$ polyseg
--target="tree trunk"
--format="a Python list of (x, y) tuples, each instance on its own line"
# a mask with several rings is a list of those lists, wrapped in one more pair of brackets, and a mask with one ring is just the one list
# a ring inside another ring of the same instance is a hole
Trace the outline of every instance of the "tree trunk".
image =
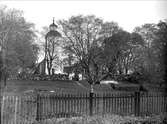
[(51, 70), (49, 60), (47, 58), (47, 65), (48, 75), (52, 74), (50, 72)]
[(50, 70), (52, 69), (48, 68), (48, 73), (49, 77), (51, 74)]
[(128, 69), (126, 67), (125, 69), (125, 73), (127, 76), (128, 72)]

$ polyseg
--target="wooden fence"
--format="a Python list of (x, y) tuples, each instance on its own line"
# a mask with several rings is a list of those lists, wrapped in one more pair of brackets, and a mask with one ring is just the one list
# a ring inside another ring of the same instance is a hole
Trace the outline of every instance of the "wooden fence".
[(73, 116), (92, 115), (102, 115), (109, 114), (130, 115), (137, 115), (135, 116), (145, 115), (156, 114), (166, 112), (167, 106), (167, 96), (164, 94), (166, 93), (156, 92), (115, 92), (109, 93), (97, 93), (92, 96), (88, 93), (78, 94), (38, 94), (37, 115), (37, 120), (40, 120), (55, 117), (68, 117)]
[(1, 124), (32, 124), (36, 118), (36, 98), (33, 96), (25, 96), (9, 95), (3, 95), (1, 99), (2, 99), (1, 106)]
[(56, 93), (39, 93), (35, 96), (8, 96), (10, 95), (3, 96), (1, 107), (1, 118), (2, 124), (19, 124), (25, 122), (26, 124), (30, 124), (37, 119), (37, 121), (44, 120), (50, 118), (70, 117), (74, 116), (95, 115), (115, 114), (124, 115), (137, 115), (135, 116), (144, 115), (157, 114), (167, 112), (167, 97), (165, 93), (159, 92), (111, 92), (107, 93), (96, 93), (92, 95), (88, 93), (76, 93), (66, 94), (60, 93), (62, 94)]

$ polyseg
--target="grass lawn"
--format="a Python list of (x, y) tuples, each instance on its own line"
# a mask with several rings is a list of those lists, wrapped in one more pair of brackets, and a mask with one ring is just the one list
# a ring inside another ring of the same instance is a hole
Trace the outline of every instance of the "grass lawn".
[[(20, 94), (33, 91), (33, 90), (37, 89), (50, 91), (54, 90), (55, 91), (62, 92), (60, 91), (65, 92), (75, 91), (82, 92), (89, 92), (90, 90), (90, 85), (85, 81), (79, 82), (67, 80), (65, 81), (42, 81), (24, 80), (8, 80), (7, 82), (7, 86), (5, 90), (7, 93), (11, 93), (11, 92)], [(94, 91), (96, 92), (111, 91), (115, 91), (107, 84), (103, 84), (99, 85), (95, 85), (94, 87)]]

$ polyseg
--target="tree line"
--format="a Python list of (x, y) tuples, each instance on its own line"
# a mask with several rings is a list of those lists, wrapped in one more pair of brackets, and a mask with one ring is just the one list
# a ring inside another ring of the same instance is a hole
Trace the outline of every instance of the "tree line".
[(120, 80), (124, 80), (127, 78), (135, 82), (144, 81), (151, 83), (160, 83), (164, 82), (165, 78), (166, 66), (165, 61), (167, 37), (166, 38), (167, 30), (167, 20), (160, 21), (158, 24), (145, 24), (141, 26), (135, 27), (132, 33), (128, 32), (123, 29), (115, 22), (105, 22), (101, 19), (93, 15), (83, 16), (84, 15), (73, 16), (67, 20), (60, 20), (59, 23), (62, 29), (63, 35), (63, 43), (64, 53), (66, 53), (66, 57), (65, 61), (67, 65), (71, 66), (71, 63), (78, 63), (75, 72), (82, 73), (87, 80), (91, 84), (98, 82), (106, 77), (110, 77), (110, 79)]
[(35, 64), (38, 57), (39, 46), (35, 43), (36, 36), (35, 31), (34, 24), (26, 21), (23, 15), (23, 12), (15, 9), (9, 9), (5, 6), (0, 6), (0, 45), (1, 49), (0, 54), (0, 80), (4, 80), (11, 75), (14, 75), (22, 71), (28, 71), (28, 68), (32, 68)]
[[(112, 79), (119, 80), (124, 80), (127, 78), (132, 80), (135, 82), (142, 81), (146, 81), (150, 83), (160, 83), (165, 81), (166, 67), (166, 62), (165, 58), (166, 54), (167, 32), (167, 20), (161, 20), (158, 24), (148, 23), (134, 28), (133, 32), (129, 32), (120, 27), (117, 22), (112, 21), (110, 22), (104, 22), (103, 19), (97, 17), (93, 15), (89, 15), (85, 16), (81, 15), (76, 15), (78, 16), (73, 16), (66, 20), (58, 20), (57, 22), (59, 30), (62, 36), (60, 40), (59, 38), (57, 45), (55, 40), (55, 44), (63, 49), (63, 53), (65, 57), (61, 61), (64, 66), (71, 66), (75, 65), (75, 68), (73, 70), (76, 74), (81, 73), (86, 80), (91, 84), (93, 84), (108, 77)], [(21, 72), (27, 72), (34, 68), (37, 62), (40, 48), (40, 46), (35, 42), (37, 37), (35, 27), (34, 29), (34, 24), (26, 21), (21, 11), (13, 9), (8, 9), (4, 6), (0, 6), (0, 35), (1, 55), (0, 64), (1, 80), (5, 71), (10, 75), (15, 74)], [(56, 57), (57, 49), (55, 51), (56, 61), (52, 62), (61, 64), (60, 61), (57, 56)]]

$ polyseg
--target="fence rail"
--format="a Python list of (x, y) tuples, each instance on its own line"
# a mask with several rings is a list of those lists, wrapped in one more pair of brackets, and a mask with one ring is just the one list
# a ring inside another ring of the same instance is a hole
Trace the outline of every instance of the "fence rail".
[(2, 96), (1, 109), (1, 124), (16, 124), (23, 123), (30, 124), (37, 119), (37, 121), (44, 120), (49, 118), (70, 117), (74, 116), (93, 115), (118, 114), (123, 115), (137, 115), (135, 116), (144, 115), (157, 114), (167, 112), (167, 97), (165, 93), (159, 92), (111, 92), (107, 93), (96, 93), (92, 95), (88, 93), (65, 94), (54, 93), (50, 94), (46, 93), (39, 93), (35, 95), (23, 96), (14, 96), (6, 95)]

